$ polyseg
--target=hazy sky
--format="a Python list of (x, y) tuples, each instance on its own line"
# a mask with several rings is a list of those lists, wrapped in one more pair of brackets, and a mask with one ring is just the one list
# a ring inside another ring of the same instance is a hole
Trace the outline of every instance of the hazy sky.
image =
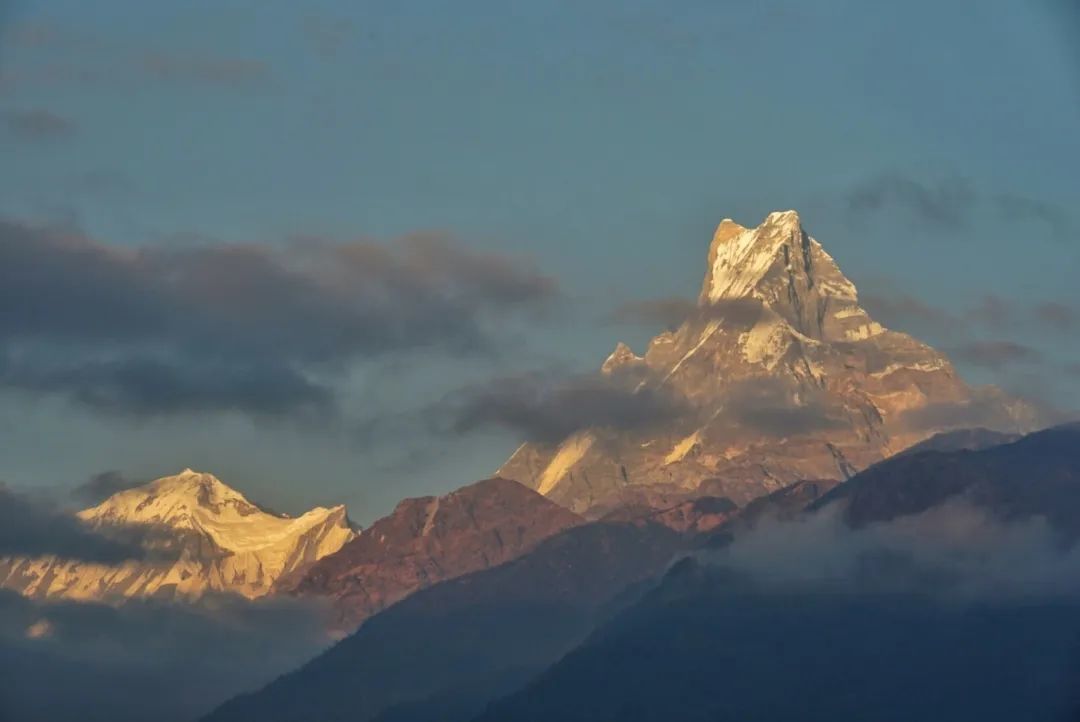
[(659, 329), (611, 322), (612, 311), (627, 301), (696, 294), (712, 229), (724, 216), (755, 225), (769, 210), (793, 208), (859, 287), (872, 313), (949, 350), (967, 378), (1029, 393), (1067, 410), (1080, 407), (1080, 77), (1076, 15), (1050, 0), (876, 3), (715, 0), (320, 2), (52, 2), (9, 4), (0, 41), (0, 254), (0, 438), (0, 478), (19, 486), (70, 487), (109, 469), (140, 480), (189, 466), (213, 472), (258, 500), (288, 509), (344, 501), (361, 523), (387, 511), (401, 496), (445, 491), (493, 472), (520, 440), (508, 435), (457, 434), (438, 428), (425, 409), (462, 386), (522, 373), (595, 368), (620, 338), (640, 348)]

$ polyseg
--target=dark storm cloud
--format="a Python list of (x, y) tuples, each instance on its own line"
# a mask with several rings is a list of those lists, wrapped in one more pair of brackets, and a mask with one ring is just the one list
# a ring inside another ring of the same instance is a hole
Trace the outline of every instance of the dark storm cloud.
[(118, 492), (127, 490), (143, 484), (145, 480), (133, 480), (128, 478), (120, 472), (115, 470), (110, 470), (95, 474), (72, 490), (71, 496), (82, 503), (91, 504), (96, 504)]
[(109, 537), (96, 532), (83, 524), (78, 518), (38, 501), (30, 499), (0, 485), (0, 555), (31, 556), (51, 555), (90, 562), (114, 563), (146, 556), (143, 547), (133, 540)]
[(991, 340), (989, 341), (973, 341), (950, 349), (950, 355), (961, 361), (971, 364), (995, 369), (999, 369), (1011, 364), (1036, 362), (1041, 359), (1041, 354), (1029, 346), (1014, 341), (1002, 340)]
[(991, 212), (1002, 221), (1013, 224), (1037, 223), (1043, 226), (1057, 239), (1068, 239), (1076, 230), (1071, 216), (1064, 208), (1048, 201), (1012, 193), (983, 193), (965, 178), (953, 176), (936, 180), (919, 179), (899, 172), (887, 172), (866, 178), (850, 188), (845, 197), (847, 209), (854, 218), (890, 209), (900, 210), (920, 224), (947, 230), (958, 230), (969, 226), (978, 213)]
[(659, 298), (630, 301), (619, 306), (611, 313), (609, 320), (614, 323), (632, 324), (670, 329), (676, 328), (686, 321), (697, 320), (721, 320), (734, 327), (743, 327), (753, 325), (760, 317), (763, 308), (759, 300), (753, 299), (741, 299), (723, 300), (705, 305), (680, 297), (664, 297)]
[(7, 131), (19, 139), (31, 141), (52, 141), (65, 139), (71, 137), (76, 133), (77, 127), (74, 121), (46, 109), (29, 109), (25, 110), (9, 110), (0, 114), (0, 119)]
[(687, 401), (665, 390), (643, 387), (636, 391), (604, 375), (561, 376), (548, 373), (534, 373), (494, 379), (484, 384), (463, 389), (448, 396), (431, 411), (431, 417), (439, 431), (462, 434), (485, 428), (509, 429), (529, 441), (555, 443), (584, 428), (600, 427), (626, 431), (666, 426), (694, 413)]
[(98, 409), (134, 414), (235, 410), (268, 417), (299, 410), (323, 414), (334, 408), (333, 390), (327, 380), (354, 360), (422, 350), (456, 354), (491, 353), (493, 325), (512, 311), (540, 309), (558, 294), (554, 281), (501, 255), (469, 250), (438, 234), (416, 234), (386, 244), (365, 240), (340, 243), (309, 239), (281, 248), (226, 244), (181, 248), (115, 248), (78, 235), (0, 221), (0, 344), (0, 382), (10, 388), (62, 394)]

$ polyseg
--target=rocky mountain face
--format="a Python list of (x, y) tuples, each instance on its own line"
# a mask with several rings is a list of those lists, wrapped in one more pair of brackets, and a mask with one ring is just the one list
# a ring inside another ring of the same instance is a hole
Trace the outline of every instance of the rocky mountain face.
[(252, 599), (269, 593), (278, 577), (298, 570), (339, 549), (355, 536), (343, 507), (315, 508), (296, 518), (267, 513), (210, 474), (187, 470), (138, 487), (118, 492), (96, 506), (77, 513), (80, 520), (106, 534), (144, 530), (167, 548), (142, 560), (131, 560), (115, 565), (95, 564), (56, 558), (0, 558), (0, 586), (37, 598), (61, 598), (77, 600), (115, 601), (136, 597), (171, 597), (195, 599), (210, 591), (236, 593)]
[(883, 328), (860, 306), (856, 289), (817, 240), (808, 235), (795, 211), (771, 213), (757, 228), (746, 228), (728, 219), (719, 224), (709, 249), (707, 269), (696, 312), (676, 329), (656, 336), (640, 356), (621, 343), (601, 367), (603, 375), (633, 393), (664, 393), (689, 408), (680, 418), (646, 430), (582, 429), (556, 444), (526, 443), (499, 470), (499, 476), (516, 479), (577, 512), (597, 517), (620, 505), (640, 501), (643, 488), (671, 496), (724, 496), (741, 504), (801, 479), (843, 479), (978, 411), (988, 424), (1020, 428), (1032, 422), (1032, 410), (992, 389), (974, 389), (965, 384), (945, 356), (908, 335)]
[(369, 527), (338, 551), (297, 574), (281, 578), (278, 589), (296, 595), (332, 598), (337, 612), (337, 625), (343, 630), (352, 630), (364, 619), (418, 590), (444, 580), (502, 564), (532, 549), (541, 541), (585, 520), (517, 482), (496, 478), (474, 483), (444, 496), (407, 499), (399, 503), (395, 510)]
[(435, 585), (414, 594), (367, 620), (356, 632), (308, 664), (259, 691), (232, 700), (207, 717), (205, 722), (338, 720), (392, 722), (466, 722), (482, 711), (486, 702), (514, 690), (569, 651), (589, 634), (598, 619), (606, 619), (641, 595), (634, 588), (661, 573), (683, 544), (683, 537), (665, 526), (649, 523), (594, 523), (572, 527), (539, 543), (533, 550), (504, 564)]

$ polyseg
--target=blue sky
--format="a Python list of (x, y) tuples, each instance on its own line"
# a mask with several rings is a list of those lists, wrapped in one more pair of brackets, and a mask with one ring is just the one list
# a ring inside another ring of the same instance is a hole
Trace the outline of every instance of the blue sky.
[[(961, 320), (968, 341), (1016, 344), (1033, 352), (1004, 362), (957, 361), (967, 377), (1048, 397), (1071, 409), (1080, 404), (1080, 295), (1074, 282), (1080, 269), (1080, 92), (1075, 19), (1052, 2), (902, 3), (743, 1), (361, 2), (78, 2), (16, 2), (6, 10), (0, 55), (0, 216), (23, 223), (72, 230), (114, 248), (185, 248), (218, 243), (284, 247), (298, 237), (387, 240), (421, 230), (448, 234), (468, 249), (518, 259), (558, 282), (564, 297), (555, 311), (513, 321), (498, 359), (434, 354), (357, 365), (338, 391), (389, 428), (371, 439), (228, 414), (175, 415), (136, 419), (104, 415), (47, 395), (4, 390), (0, 426), (5, 451), (0, 477), (19, 485), (63, 487), (110, 468), (142, 478), (189, 466), (211, 470), (258, 498), (288, 508), (345, 500), (361, 522), (384, 512), (402, 495), (444, 491), (492, 472), (517, 442), (506, 437), (472, 437), (426, 446), (416, 459), (393, 430), (400, 408), (469, 380), (551, 366), (592, 369), (620, 338), (640, 347), (656, 329), (611, 325), (606, 316), (623, 301), (697, 293), (710, 231), (723, 216), (754, 224), (770, 210), (793, 207), (865, 294), (880, 297), (883, 308), (908, 295), (932, 310), (885, 320), (945, 346), (959, 342), (938, 316)], [(1040, 303), (1063, 309), (1048, 322)]]

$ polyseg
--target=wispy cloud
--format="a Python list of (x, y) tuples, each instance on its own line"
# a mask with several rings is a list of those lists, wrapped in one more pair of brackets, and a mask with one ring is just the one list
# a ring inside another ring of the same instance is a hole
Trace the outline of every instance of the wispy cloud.
[(732, 328), (752, 326), (760, 317), (763, 310), (762, 304), (757, 299), (741, 299), (723, 300), (713, 303), (703, 304), (681, 297), (663, 297), (657, 298), (629, 301), (620, 305), (609, 315), (608, 320), (613, 323), (638, 325), (673, 329), (688, 321), (701, 320), (721, 320)]
[(887, 326), (898, 329), (909, 329), (917, 331), (945, 332), (953, 330), (958, 325), (958, 319), (947, 310), (927, 303), (909, 294), (903, 293), (861, 293), (859, 299), (873, 317)]
[(1034, 310), (1034, 315), (1037, 320), (1057, 331), (1065, 332), (1073, 330), (1080, 322), (1080, 312), (1075, 307), (1059, 302), (1046, 302), (1038, 305)]
[(154, 80), (173, 83), (189, 83), (238, 88), (252, 88), (262, 86), (268, 82), (271, 76), (269, 65), (262, 61), (245, 58), (218, 57), (192, 54), (169, 54), (161, 52), (152, 52), (144, 54), (138, 61), (137, 67)]
[(435, 429), (444, 433), (461, 434), (489, 428), (509, 430), (526, 440), (550, 443), (561, 441), (580, 429), (597, 427), (626, 431), (663, 427), (691, 414), (693, 410), (687, 400), (665, 389), (643, 388), (637, 390), (602, 374), (565, 375), (552, 372), (535, 372), (494, 379), (462, 389), (447, 396), (429, 411), (429, 418)]
[(1057, 240), (1070, 240), (1077, 232), (1075, 220), (1065, 208), (1046, 200), (1009, 192), (983, 192), (967, 179), (957, 176), (928, 180), (897, 171), (890, 171), (867, 177), (850, 187), (843, 198), (852, 218), (863, 218), (869, 215), (888, 210), (903, 212), (913, 222), (923, 226), (953, 231), (969, 227), (979, 213), (990, 213), (997, 221), (1017, 225), (1040, 224)]
[(48, 142), (67, 139), (73, 137), (77, 130), (77, 124), (70, 119), (45, 109), (6, 110), (0, 116), (7, 131), (19, 139), (37, 142)]
[(96, 504), (114, 494), (143, 484), (146, 480), (138, 480), (130, 479), (120, 472), (115, 470), (110, 470), (95, 474), (72, 490), (71, 496), (82, 503)]
[(327, 60), (332, 60), (336, 58), (341, 50), (353, 36), (356, 29), (354, 23), (346, 18), (339, 18), (335, 19), (316, 16), (308, 16), (303, 22), (301, 26), (304, 37), (308, 41), (319, 56)]
[(988, 341), (974, 341), (951, 348), (950, 353), (956, 358), (971, 364), (990, 368), (999, 369), (1010, 364), (1035, 362), (1041, 359), (1041, 354), (1033, 348), (1019, 342), (1004, 340), (990, 340)]
[(970, 212), (976, 204), (976, 195), (969, 183), (961, 178), (948, 178), (932, 183), (923, 182), (896, 172), (888, 172), (866, 179), (852, 188), (846, 197), (848, 208), (852, 213), (861, 214), (878, 211), (890, 207), (900, 208), (908, 213), (915, 219), (928, 225), (937, 226), (947, 229), (956, 229), (966, 224)]

